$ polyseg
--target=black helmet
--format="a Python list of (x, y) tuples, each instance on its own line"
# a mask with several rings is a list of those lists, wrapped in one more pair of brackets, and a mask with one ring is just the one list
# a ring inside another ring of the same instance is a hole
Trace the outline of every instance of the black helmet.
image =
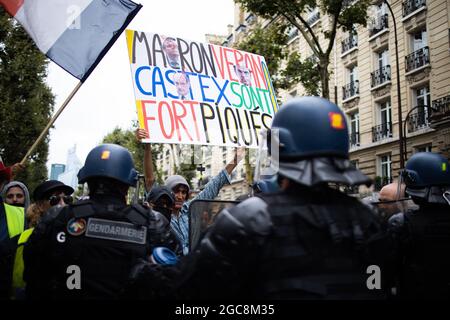
[(344, 115), (338, 106), (323, 98), (317, 97), (303, 97), (293, 99), (283, 105), (273, 118), (271, 130), (275, 129), (278, 130), (280, 146), (279, 152), (280, 160), (299, 159), (310, 157), (325, 156), (348, 158), (349, 139), (346, 120)]
[(103, 144), (96, 147), (90, 151), (86, 159), (84, 167), (79, 170), (78, 177), (79, 183), (83, 183), (93, 178), (104, 177), (114, 179), (130, 186), (136, 186), (138, 175), (137, 171), (135, 170), (132, 157), (129, 151), (125, 148), (121, 146), (113, 144)]
[(430, 152), (421, 152), (415, 154), (407, 161), (405, 169), (400, 173), (406, 185), (406, 192), (414, 199), (421, 199), (431, 203), (444, 203), (443, 193), (450, 188), (450, 167), (448, 159), (439, 154)]
[(274, 176), (269, 178), (263, 179), (258, 180), (253, 183), (252, 187), (255, 193), (260, 193), (264, 194), (276, 192), (280, 189), (277, 181), (277, 177), (276, 175)]
[[(293, 99), (283, 105), (273, 118), (271, 129), (267, 138), (269, 151), (272, 161), (272, 167), (282, 175), (299, 183), (308, 186), (326, 182), (332, 182), (349, 185), (371, 184), (371, 180), (355, 168), (348, 159), (349, 141), (347, 123), (344, 115), (338, 106), (323, 98), (317, 97), (303, 97)], [(278, 153), (272, 149), (272, 144), (278, 147)]]

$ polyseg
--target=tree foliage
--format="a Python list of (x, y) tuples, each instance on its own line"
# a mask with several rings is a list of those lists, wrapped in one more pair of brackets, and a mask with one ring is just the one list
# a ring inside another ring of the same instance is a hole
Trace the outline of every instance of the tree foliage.
[[(285, 23), (291, 28), (296, 28), (308, 44), (317, 60), (317, 64), (305, 63), (304, 57), (292, 55), (288, 59), (286, 68), (278, 73), (285, 79), (277, 81), (281, 88), (288, 86), (295, 80), (299, 80), (310, 93), (315, 91), (314, 85), (315, 79), (320, 79), (322, 97), (330, 98), (329, 81), (330, 73), (328, 69), (330, 61), (330, 55), (334, 45), (336, 35), (338, 28), (348, 32), (354, 26), (359, 24), (366, 25), (367, 19), (367, 9), (372, 0), (273, 0), (269, 1), (263, 0), (234, 0), (247, 10), (266, 19), (279, 21), (280, 24)], [(329, 29), (325, 29), (321, 26), (313, 28), (309, 25), (306, 16), (316, 7), (329, 18)], [(282, 59), (281, 55), (271, 54), (277, 51), (273, 50), (265, 56), (268, 60), (275, 59)], [(277, 45), (282, 46), (287, 44), (280, 39), (275, 39)], [(264, 30), (257, 32), (264, 36)], [(269, 37), (265, 36), (265, 41), (270, 41)], [(305, 72), (305, 75), (297, 75), (301, 72)], [(245, 41), (252, 43), (251, 39)], [(311, 74), (315, 78), (309, 78)]]
[[(49, 121), (53, 109), (54, 97), (50, 89), (45, 82), (48, 61), (44, 55), (40, 52), (21, 26), (11, 19), (5, 11), (0, 6), (0, 138), (0, 153), (4, 161), (9, 165), (21, 161), (23, 157)], [(31, 156), (25, 170), (15, 177), (16, 180), (23, 181), (31, 192), (38, 184), (47, 179), (48, 134)]]
[[(136, 170), (142, 174), (143, 172), (144, 149), (144, 145), (136, 139), (135, 134), (135, 128), (128, 130), (123, 130), (120, 128), (116, 127), (113, 131), (109, 133), (103, 138), (102, 143), (110, 143), (117, 144), (124, 147), (128, 149), (132, 155)], [(152, 144), (152, 160), (155, 165), (154, 172), (156, 177), (156, 181), (161, 184), (162, 182), (162, 171), (156, 167), (156, 160), (158, 156), (162, 151), (162, 144)]]

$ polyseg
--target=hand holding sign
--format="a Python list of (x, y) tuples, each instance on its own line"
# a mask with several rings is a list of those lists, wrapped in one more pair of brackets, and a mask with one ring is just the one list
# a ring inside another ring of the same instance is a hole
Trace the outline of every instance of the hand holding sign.
[(147, 139), (149, 138), (149, 134), (148, 133), (145, 129), (139, 128), (138, 128), (135, 133), (137, 140), (142, 141), (140, 140)]

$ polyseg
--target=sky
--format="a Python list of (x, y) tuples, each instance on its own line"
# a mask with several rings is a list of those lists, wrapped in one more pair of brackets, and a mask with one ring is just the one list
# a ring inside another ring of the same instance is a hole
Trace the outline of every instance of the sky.
[[(124, 129), (131, 129), (133, 123), (137, 118), (130, 67), (126, 44), (125, 33), (123, 33), (82, 86), (57, 120), (50, 132), (49, 156), (47, 164), (50, 173), (50, 164), (55, 163), (65, 163), (68, 149), (76, 145), (76, 154), (83, 163), (89, 151), (101, 142), (104, 136), (117, 127)], [(233, 24), (234, 14), (234, 7), (233, 0), (165, 0), (161, 1), (151, 0), (134, 1), (140, 3), (144, 6), (129, 25), (128, 29), (164, 34), (196, 41), (205, 42), (205, 34), (214, 34), (227, 35), (227, 24)], [(56, 96), (54, 110), (58, 109), (79, 81), (51, 61), (48, 70), (47, 82)]]

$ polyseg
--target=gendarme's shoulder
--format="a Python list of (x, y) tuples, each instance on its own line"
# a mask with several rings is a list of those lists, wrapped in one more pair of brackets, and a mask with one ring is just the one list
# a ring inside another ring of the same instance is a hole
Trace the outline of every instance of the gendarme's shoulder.
[(260, 198), (256, 197), (252, 197), (242, 202), (234, 207), (229, 209), (229, 214), (241, 222), (247, 230), (255, 232), (259, 234), (265, 234), (269, 232), (272, 226), (270, 215), (267, 209), (268, 207), (267, 203)]

